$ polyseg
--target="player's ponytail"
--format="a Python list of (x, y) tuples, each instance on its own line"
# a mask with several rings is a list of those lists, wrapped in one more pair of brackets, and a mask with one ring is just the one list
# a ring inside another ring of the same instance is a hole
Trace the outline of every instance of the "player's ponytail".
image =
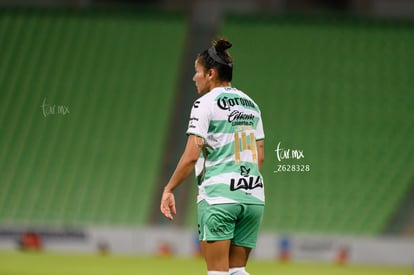
[(217, 41), (213, 42), (213, 46), (214, 46), (217, 52), (221, 52), (225, 53), (226, 50), (232, 47), (232, 43), (229, 41), (224, 39), (220, 39)]

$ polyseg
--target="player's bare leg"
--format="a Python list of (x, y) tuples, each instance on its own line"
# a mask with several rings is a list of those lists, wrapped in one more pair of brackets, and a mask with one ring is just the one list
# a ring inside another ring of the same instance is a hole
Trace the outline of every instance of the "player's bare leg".
[(229, 272), (229, 258), (230, 240), (223, 240), (221, 241), (202, 241), (200, 242), (202, 254), (204, 256), (208, 271), (212, 271)]
[(246, 272), (245, 269), (251, 250), (251, 248), (244, 247), (235, 245), (231, 245), (230, 249), (229, 258), (230, 275), (232, 274), (239, 275), (247, 275), (250, 274)]

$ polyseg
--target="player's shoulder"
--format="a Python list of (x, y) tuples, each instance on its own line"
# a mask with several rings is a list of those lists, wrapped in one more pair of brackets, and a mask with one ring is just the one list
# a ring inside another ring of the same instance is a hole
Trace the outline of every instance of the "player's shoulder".
[(235, 94), (236, 92), (239, 96), (244, 98), (250, 101), (255, 103), (257, 105), (254, 99), (248, 95), (248, 94), (241, 90), (235, 88)]
[(211, 105), (215, 100), (217, 96), (221, 92), (219, 88), (216, 88), (201, 96), (195, 100), (193, 104), (193, 108), (207, 107)]
[(246, 103), (247, 106), (252, 107), (258, 111), (260, 114), (260, 108), (256, 101), (246, 93), (243, 91), (236, 88), (232, 88), (232, 93), (237, 94), (238, 97), (243, 99), (245, 100), (244, 103)]

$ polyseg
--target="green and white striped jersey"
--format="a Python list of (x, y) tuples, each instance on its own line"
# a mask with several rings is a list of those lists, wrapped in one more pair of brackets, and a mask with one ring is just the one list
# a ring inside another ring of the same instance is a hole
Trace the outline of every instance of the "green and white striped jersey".
[(241, 91), (230, 87), (219, 87), (212, 90), (195, 101), (192, 108), (187, 134), (197, 135), (204, 139), (204, 147), (195, 167), (195, 173), (197, 178), (199, 191), (198, 193), (197, 202), (205, 200), (210, 204), (233, 203), (264, 204), (264, 189), (263, 178), (258, 167), (258, 154), (255, 141), (264, 139), (263, 125), (259, 107), (251, 98)]

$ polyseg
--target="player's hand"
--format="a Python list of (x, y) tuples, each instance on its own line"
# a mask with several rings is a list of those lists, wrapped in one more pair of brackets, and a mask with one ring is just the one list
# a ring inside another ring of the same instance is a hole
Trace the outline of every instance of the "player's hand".
[(172, 221), (173, 219), (173, 213), (175, 216), (176, 212), (175, 203), (175, 199), (174, 194), (170, 191), (165, 190), (163, 193), (161, 201), (160, 209), (162, 214), (168, 219)]

